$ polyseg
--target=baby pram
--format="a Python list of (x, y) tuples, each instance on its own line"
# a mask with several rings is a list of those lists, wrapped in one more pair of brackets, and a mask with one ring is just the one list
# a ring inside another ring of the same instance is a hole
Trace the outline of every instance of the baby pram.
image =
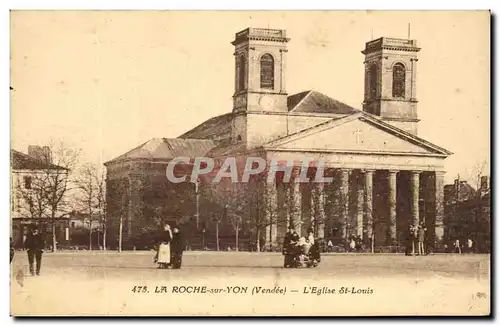
[(313, 267), (317, 267), (320, 261), (319, 247), (317, 243), (312, 244), (308, 243), (301, 243), (303, 244), (298, 244), (297, 249), (297, 254), (294, 259), (296, 268), (300, 268), (305, 267), (309, 268)]

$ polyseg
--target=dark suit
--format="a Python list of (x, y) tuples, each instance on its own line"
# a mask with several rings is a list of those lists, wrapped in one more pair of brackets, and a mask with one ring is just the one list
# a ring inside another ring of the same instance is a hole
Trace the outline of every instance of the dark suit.
[(315, 241), (315, 243), (311, 246), (310, 253), (310, 257), (318, 262), (322, 261), (321, 260), (320, 247), (320, 243), (319, 241)]
[(40, 273), (42, 257), (42, 254), (45, 247), (45, 243), (42, 234), (35, 234), (29, 233), (26, 238), (24, 246), (27, 250), (30, 272), (33, 276), (35, 272), (34, 267), (34, 263), (36, 260), (36, 274), (39, 275)]
[(180, 269), (182, 264), (182, 256), (184, 248), (184, 244), (181, 233), (179, 232), (177, 233), (173, 233), (173, 236), (171, 242), (171, 260), (172, 268), (176, 269)]
[(294, 259), (297, 254), (297, 249), (296, 244), (299, 240), (299, 235), (295, 232), (288, 232), (285, 234), (283, 246), (284, 263), (284, 267), (290, 267), (293, 265)]

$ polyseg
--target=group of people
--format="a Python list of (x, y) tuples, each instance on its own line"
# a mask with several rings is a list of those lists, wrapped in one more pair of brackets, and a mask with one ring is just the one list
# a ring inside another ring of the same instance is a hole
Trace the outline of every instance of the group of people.
[[(172, 230), (169, 224), (165, 224), (157, 239), (157, 250), (155, 258), (155, 262), (159, 265), (159, 268), (167, 268), (180, 269), (182, 264), (182, 257), (184, 249), (184, 245), (179, 228), (175, 227)], [(43, 235), (41, 234), (38, 226), (32, 225), (28, 230), (24, 243), (24, 247), (27, 251), (30, 272), (32, 276), (40, 275), (42, 259), (42, 255), (45, 248), (45, 241)], [(13, 261), (15, 253), (14, 247), (12, 239), (10, 239), (10, 264)]]
[(175, 227), (172, 229), (169, 224), (165, 224), (157, 239), (157, 249), (154, 261), (158, 264), (158, 268), (162, 269), (166, 269), (170, 268), (175, 269), (180, 269), (182, 264), (182, 257), (184, 249), (184, 245), (181, 234), (179, 228)]
[(361, 236), (360, 235), (354, 236), (356, 235), (351, 235), (349, 239), (349, 251), (352, 252), (361, 252), (363, 247), (363, 240)]
[(406, 248), (406, 255), (424, 255), (428, 254), (427, 249), (425, 245), (426, 241), (426, 233), (427, 229), (424, 224), (425, 223), (421, 222), (417, 225), (411, 224), (409, 227), (408, 238), (408, 242)]
[(307, 230), (307, 237), (300, 237), (296, 231), (294, 225), (289, 225), (288, 232), (285, 234), (283, 246), (284, 264), (284, 268), (290, 268), (297, 267), (301, 264), (317, 265), (320, 261), (320, 253), (319, 244), (315, 241), (314, 234), (314, 230), (311, 228)]
[(447, 244), (445, 244), (445, 249), (447, 252), (463, 254), (461, 253), (473, 253), (474, 251), (474, 243), (472, 239), (471, 238), (467, 238), (465, 245), (461, 244), (460, 240), (456, 239), (453, 243), (450, 251)]

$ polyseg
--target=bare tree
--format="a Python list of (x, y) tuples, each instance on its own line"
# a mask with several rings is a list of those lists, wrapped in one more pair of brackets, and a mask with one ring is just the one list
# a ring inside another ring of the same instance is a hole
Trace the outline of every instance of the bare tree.
[(74, 181), (76, 186), (79, 191), (77, 199), (83, 210), (85, 212), (89, 215), (89, 249), (92, 250), (92, 234), (93, 230), (92, 225), (93, 219), (97, 216), (103, 229), (103, 247), (106, 248), (106, 217), (105, 194), (105, 177), (103, 172), (98, 169), (96, 165), (92, 164), (85, 164), (80, 168), (79, 172)]
[(473, 232), (476, 237), (479, 235), (481, 227), (482, 221), (482, 214), (483, 210), (482, 207), (483, 203), (482, 199), (485, 191), (490, 189), (483, 189), (482, 181), (482, 177), (486, 176), (487, 174), (488, 161), (485, 159), (477, 162), (469, 171), (468, 176), (474, 183), (476, 189), (476, 193), (474, 199), (474, 211), (472, 215), (473, 219), (472, 223), (473, 227)]
[(481, 177), (485, 175), (487, 166), (487, 160), (485, 159), (480, 161), (475, 164), (474, 165), (469, 172), (469, 178), (473, 181), (475, 186), (477, 190), (479, 190), (481, 186)]
[(36, 218), (46, 218), (50, 220), (52, 231), (52, 251), (57, 251), (56, 221), (68, 215), (71, 210), (68, 200), (71, 189), (69, 177), (78, 162), (80, 151), (68, 147), (62, 142), (57, 143), (51, 142), (50, 146), (44, 147), (49, 150), (40, 151), (37, 157), (32, 157), (40, 161), (40, 167), (34, 173), (30, 174), (30, 187), (23, 187), (18, 183), (17, 191), (20, 197), (23, 198), (30, 216)]
[(213, 216), (213, 220), (215, 223), (215, 227), (216, 245), (216, 251), (220, 251), (220, 244), (219, 229), (219, 225), (223, 217), (227, 216), (227, 208), (225, 208), (224, 211), (223, 216), (218, 215), (220, 214), (216, 214)]
[(54, 253), (57, 249), (56, 230), (55, 220), (68, 215), (70, 210), (67, 200), (69, 191), (71, 190), (69, 186), (69, 176), (73, 171), (76, 166), (80, 155), (80, 151), (66, 147), (64, 143), (60, 142), (59, 144), (50, 146), (51, 151), (50, 152), (53, 158), (52, 162), (57, 166), (63, 168), (54, 170), (50, 169), (45, 169), (47, 192), (47, 200), (50, 214), (50, 218), (52, 222), (52, 243)]
[(107, 201), (106, 210), (106, 221), (115, 222), (118, 216), (118, 230), (115, 229), (116, 225), (113, 223), (112, 232), (117, 231), (118, 243), (117, 249), (121, 253), (123, 242), (123, 229), (124, 217), (128, 214), (129, 206), (129, 190), (128, 186), (129, 184), (127, 179), (107, 179), (106, 197)]
[(244, 210), (247, 208), (245, 192), (245, 185), (240, 183), (228, 183), (223, 182), (218, 184), (213, 185), (212, 189), (214, 195), (213, 197), (218, 206), (222, 207), (223, 217), (233, 228), (235, 232), (235, 248), (237, 252), (239, 249), (239, 233), (243, 217)]
[(100, 220), (102, 229), (102, 246), (105, 251), (107, 247), (107, 222), (106, 215), (107, 217), (106, 210), (107, 206), (106, 205), (106, 198), (105, 173), (102, 169), (101, 172), (95, 174), (95, 183), (97, 192), (96, 195), (96, 208), (99, 215)]
[[(21, 175), (17, 175), (16, 186), (16, 196), (21, 199), (17, 203), (23, 216), (28, 216), (33, 219), (37, 219), (48, 218), (48, 204), (46, 190), (46, 175), (42, 172), (37, 171), (25, 176)], [(24, 184), (21, 177), (26, 177)]]
[(216, 240), (218, 243), (219, 223), (225, 223), (231, 226), (235, 232), (235, 238), (236, 250), (238, 250), (239, 242), (239, 233), (241, 229), (242, 223), (248, 215), (250, 210), (249, 201), (249, 196), (247, 192), (247, 184), (241, 183), (233, 183), (228, 180), (223, 180), (219, 183), (214, 183), (204, 186), (204, 195), (210, 206), (209, 209), (215, 212), (214, 221), (216, 225)]
[(277, 224), (277, 189), (270, 189), (276, 184), (267, 184), (266, 179), (264, 174), (257, 176), (251, 180), (251, 184), (248, 188), (248, 196), (249, 204), (251, 208), (249, 217), (252, 230), (255, 234), (256, 248), (257, 252), (261, 252), (261, 240), (262, 234), (269, 226), (269, 234), (265, 234), (265, 238), (269, 237), (270, 242), (268, 247), (272, 248), (272, 228), (273, 224)]

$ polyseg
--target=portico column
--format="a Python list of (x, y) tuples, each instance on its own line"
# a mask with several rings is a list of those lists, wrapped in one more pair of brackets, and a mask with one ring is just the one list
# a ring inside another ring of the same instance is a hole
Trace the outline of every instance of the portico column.
[(348, 194), (349, 186), (349, 170), (342, 169), (340, 175), (340, 214), (342, 225), (342, 237), (346, 242), (348, 234), (347, 234), (349, 206), (349, 192)]
[(412, 206), (412, 216), (413, 220), (412, 222), (414, 226), (418, 226), (419, 222), (419, 194), (420, 176), (420, 172), (418, 171), (412, 171), (411, 174), (411, 185), (412, 197), (411, 202)]
[(312, 219), (315, 228), (316, 238), (320, 239), (324, 239), (325, 222), (324, 199), (324, 183), (320, 182), (312, 184), (313, 211)]
[(296, 230), (299, 235), (301, 235), (301, 225), (302, 221), (301, 214), (302, 209), (301, 204), (302, 199), (301, 196), (301, 191), (300, 182), (297, 182), (299, 177), (300, 169), (294, 168), (293, 172), (293, 176), (290, 182), (291, 190), (290, 221), (293, 226), (294, 225)]
[(365, 205), (366, 227), (366, 234), (368, 239), (371, 240), (373, 233), (373, 170), (365, 170), (364, 174), (365, 176)]
[(435, 250), (439, 248), (443, 241), (444, 231), (444, 221), (443, 223), (444, 215), (444, 172), (440, 171), (436, 171), (435, 174), (435, 243)]
[(266, 228), (265, 233), (266, 231), (266, 247), (270, 249), (277, 247), (277, 224), (278, 220), (277, 207), (277, 186), (273, 178), (273, 182), (264, 182), (265, 190), (265, 207), (264, 214)]
[(364, 206), (364, 199), (363, 178), (360, 172), (359, 174), (358, 172), (356, 180), (357, 182), (356, 186), (357, 192), (357, 207), (356, 220), (357, 226), (356, 224), (357, 229), (356, 234), (362, 238), (363, 236), (363, 228)]
[(396, 220), (397, 218), (396, 211), (397, 199), (396, 195), (397, 193), (396, 189), (397, 185), (397, 171), (389, 170), (389, 194), (388, 198), (389, 208), (389, 221), (390, 225), (389, 229), (390, 239), (392, 245), (397, 245), (397, 230), (396, 226), (397, 224)]
[(291, 183), (281, 183), (283, 191), (284, 199), (284, 213), (286, 221), (286, 230), (292, 223), (292, 213), (291, 206), (292, 208), (291, 202), (292, 198), (291, 193), (293, 189), (291, 189)]

